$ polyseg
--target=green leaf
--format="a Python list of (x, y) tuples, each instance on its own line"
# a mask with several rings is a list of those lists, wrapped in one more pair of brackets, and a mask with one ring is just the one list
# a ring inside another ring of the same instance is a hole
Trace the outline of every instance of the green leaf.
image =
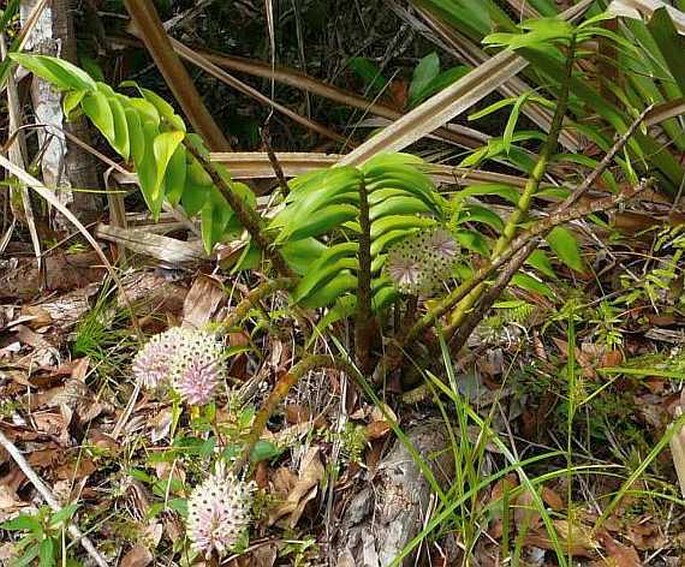
[(364, 81), (366, 87), (371, 93), (376, 94), (382, 91), (387, 86), (387, 81), (382, 75), (379, 68), (372, 61), (367, 58), (361, 57), (351, 57), (348, 62), (349, 68)]
[(485, 257), (490, 256), (490, 250), (487, 241), (483, 235), (477, 232), (468, 230), (459, 230), (454, 233), (455, 238), (459, 244), (468, 250), (475, 252)]
[(35, 558), (38, 557), (41, 551), (41, 541), (37, 541), (32, 544), (20, 558), (12, 563), (12, 567), (24, 567), (32, 564)]
[(96, 82), (83, 70), (67, 61), (57, 58), (45, 55), (38, 55), (19, 53), (10, 53), (9, 57), (37, 76), (47, 81), (60, 90), (73, 90), (94, 91), (96, 88)]
[(525, 263), (529, 265), (541, 273), (553, 279), (557, 279), (557, 276), (547, 255), (543, 250), (537, 249), (531, 253)]
[(371, 224), (371, 239), (373, 241), (385, 233), (394, 230), (407, 230), (417, 228), (428, 228), (436, 225), (437, 221), (433, 218), (421, 217), (414, 215), (397, 215), (393, 216), (388, 216), (378, 219)]
[(286, 243), (280, 250), (289, 266), (297, 273), (301, 275), (308, 273), (310, 269), (313, 258), (317, 258), (323, 254), (328, 248), (318, 240), (313, 238), (306, 238)]
[(306, 348), (308, 348), (315, 339), (324, 334), (326, 330), (332, 325), (337, 322), (350, 317), (355, 313), (357, 301), (355, 295), (346, 295), (339, 298), (333, 305), (324, 315), (317, 324), (310, 340)]
[(495, 47), (505, 47), (509, 49), (517, 49), (525, 47), (540, 49), (544, 49), (548, 44), (563, 40), (569, 40), (574, 31), (573, 25), (566, 21), (556, 18), (538, 18), (533, 20), (529, 20), (521, 24), (520, 28), (528, 33), (494, 33), (485, 37), (482, 42), (487, 45)]
[(185, 136), (184, 132), (180, 131), (158, 133), (153, 142), (153, 150), (156, 168), (155, 184), (152, 191), (152, 201), (157, 206), (152, 211), (154, 217), (156, 218), (161, 211), (161, 206), (164, 196), (162, 192), (163, 181), (170, 161)]
[(685, 94), (685, 67), (683, 60), (685, 49), (685, 38), (679, 34), (665, 6), (655, 10), (647, 26), (657, 44), (667, 66), (679, 88), (682, 94)]
[(137, 169), (140, 163), (145, 159), (145, 137), (139, 113), (135, 109), (125, 106), (124, 110), (128, 128), (130, 148), (130, 152)]
[(340, 227), (344, 223), (356, 219), (358, 214), (358, 210), (356, 206), (346, 204), (330, 205), (315, 215), (309, 215), (309, 217), (299, 217), (295, 219), (287, 226), (283, 227), (283, 229), (276, 239), (277, 243), (283, 243), (287, 240), (297, 240), (310, 237), (316, 237)]
[(225, 228), (233, 213), (230, 207), (222, 195), (217, 191), (212, 191), (202, 209), (201, 219), (202, 219), (201, 227), (203, 244), (205, 249), (209, 255), (212, 251), (215, 244), (221, 241), (224, 236)]
[(81, 104), (86, 114), (115, 150), (116, 138), (113, 114), (106, 95), (102, 92), (93, 90), (85, 95)]
[(470, 71), (469, 67), (463, 66), (455, 66), (441, 73), (430, 82), (421, 92), (417, 93), (415, 102), (413, 103), (416, 105), (426, 100), (435, 94), (443, 90), (451, 85), (455, 82), (463, 77)]
[(128, 160), (130, 153), (130, 144), (128, 123), (124, 108), (117, 96), (107, 98), (109, 103), (113, 119), (114, 134), (114, 138), (111, 143), (116, 151), (122, 156), (124, 160)]
[(175, 112), (172, 106), (161, 97), (152, 91), (144, 88), (140, 88), (140, 91), (145, 99), (155, 107), (161, 116), (165, 118), (175, 129), (184, 133), (186, 132), (185, 124), (181, 118)]
[(553, 299), (555, 295), (552, 289), (548, 285), (536, 278), (524, 272), (520, 272), (515, 274), (511, 281), (511, 284), (521, 288), (521, 289), (542, 295), (551, 299)]
[(430, 214), (434, 210), (423, 201), (413, 196), (409, 196), (405, 195), (387, 198), (377, 205), (370, 207), (369, 217), (372, 222), (382, 217), (390, 215), (400, 215), (419, 214), (419, 213)]
[(158, 127), (160, 123), (160, 116), (155, 106), (149, 102), (143, 99), (133, 98), (128, 98), (127, 104), (133, 109), (138, 112), (142, 123), (149, 122), (147, 121), (154, 123), (155, 127)]
[(504, 223), (497, 213), (483, 206), (474, 204), (469, 204), (461, 210), (457, 221), (457, 225), (467, 222), (476, 222), (488, 225), (498, 232), (504, 229)]
[(144, 120), (142, 124), (141, 137), (139, 143), (144, 155), (140, 159), (134, 154), (136, 167), (142, 194), (150, 211), (158, 213), (161, 209), (164, 194), (155, 190), (159, 183), (157, 179), (157, 168), (153, 148), (154, 141), (159, 133), (158, 126), (149, 120)]
[(216, 191), (218, 190), (211, 185), (198, 185), (188, 182), (184, 188), (180, 202), (188, 216), (192, 216), (198, 213), (204, 206), (212, 191)]
[(53, 567), (56, 563), (54, 555), (54, 540), (49, 537), (42, 541), (40, 545), (39, 558), (39, 563), (40, 567)]
[(523, 105), (527, 103), (532, 93), (530, 91), (518, 97), (513, 106), (505, 127), (502, 137), (502, 141), (505, 153), (508, 155), (511, 149), (513, 137), (520, 113)]
[(42, 533), (43, 530), (40, 521), (35, 516), (27, 514), (21, 514), (15, 518), (4, 522), (0, 524), (0, 528), (9, 531), (20, 531), (27, 530), (37, 534)]
[(182, 195), (186, 187), (186, 179), (187, 175), (186, 168), (186, 152), (183, 146), (179, 145), (176, 149), (171, 158), (166, 171), (165, 182), (167, 200), (173, 205), (177, 205), (180, 201)]
[(429, 85), (438, 75), (440, 71), (440, 62), (437, 53), (433, 52), (420, 60), (414, 71), (412, 80), (409, 86), (408, 95), (410, 106), (414, 106), (418, 101), (421, 94), (426, 90)]
[(332, 253), (331, 258), (327, 258), (322, 262), (317, 262), (307, 274), (301, 280), (293, 292), (293, 300), (297, 302), (304, 301), (313, 293), (333, 280), (339, 275), (345, 273), (355, 273), (358, 269), (358, 261), (356, 257), (348, 255), (340, 257), (338, 254), (334, 255)]
[(64, 115), (69, 119), (72, 113), (80, 104), (87, 91), (83, 90), (74, 90), (66, 93), (63, 98), (63, 103), (62, 101)]
[(50, 529), (56, 529), (62, 525), (65, 522), (69, 521), (73, 516), (78, 508), (79, 508), (79, 504), (71, 504), (66, 506), (65, 506), (51, 516), (49, 524)]
[(357, 285), (357, 278), (348, 272), (342, 272), (337, 277), (308, 297), (302, 304), (307, 307), (314, 308), (324, 307), (333, 304), (345, 294), (356, 289)]
[(561, 260), (565, 264), (572, 269), (581, 273), (585, 271), (585, 267), (577, 240), (566, 228), (558, 226), (554, 228), (546, 237), (547, 242), (555, 253)]
[(509, 185), (493, 184), (478, 184), (476, 185), (472, 185), (461, 190), (455, 194), (454, 199), (458, 199), (462, 200), (474, 196), (495, 196), (503, 199), (513, 204), (517, 204), (520, 197), (520, 191), (516, 188)]
[(282, 454), (284, 450), (273, 443), (269, 441), (260, 439), (255, 444), (250, 456), (251, 463), (256, 463), (277, 457)]

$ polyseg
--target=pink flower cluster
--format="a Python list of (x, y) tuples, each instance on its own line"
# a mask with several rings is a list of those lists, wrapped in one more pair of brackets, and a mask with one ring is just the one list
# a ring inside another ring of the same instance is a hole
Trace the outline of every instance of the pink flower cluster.
[(192, 549), (209, 557), (214, 551), (221, 557), (238, 544), (249, 525), (255, 487), (254, 483), (247, 483), (236, 478), (232, 473), (225, 470), (224, 462), (217, 462), (216, 472), (198, 486), (194, 488), (188, 500), (187, 534), (191, 542)]
[(188, 404), (201, 405), (211, 401), (218, 385), (223, 378), (225, 369), (222, 343), (212, 334), (199, 330), (176, 327), (153, 337), (137, 354), (132, 365), (133, 374), (144, 388), (155, 389), (171, 386)]

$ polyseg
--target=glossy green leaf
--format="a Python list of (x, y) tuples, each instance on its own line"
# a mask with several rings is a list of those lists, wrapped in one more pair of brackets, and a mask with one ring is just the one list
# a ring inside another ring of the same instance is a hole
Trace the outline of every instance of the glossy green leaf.
[(149, 102), (143, 99), (133, 98), (128, 98), (128, 106), (129, 106), (140, 114), (140, 118), (141, 122), (152, 122), (157, 127), (160, 125), (160, 116), (155, 106)]
[(145, 158), (145, 136), (139, 114), (135, 109), (131, 108), (127, 104), (124, 108), (125, 116), (127, 123), (130, 147), (130, 153), (137, 168), (139, 165)]
[(453, 198), (463, 200), (469, 197), (476, 196), (493, 196), (501, 198), (513, 204), (517, 204), (520, 197), (520, 190), (509, 185), (493, 184), (478, 184), (476, 185), (471, 185), (457, 192)]
[(325, 245), (317, 239), (311, 238), (306, 238), (293, 241), (287, 243), (280, 248), (281, 252), (289, 266), (298, 274), (302, 275), (308, 273), (312, 263), (312, 259), (320, 257), (327, 249)]
[(148, 207), (153, 213), (161, 211), (163, 193), (154, 190), (158, 186), (157, 175), (157, 168), (155, 156), (153, 150), (153, 145), (159, 131), (157, 126), (151, 121), (144, 121), (142, 124), (142, 143), (143, 155), (142, 159), (136, 158), (136, 166), (141, 189), (144, 198)]
[(154, 216), (157, 216), (161, 210), (161, 203), (164, 197), (163, 188), (163, 183), (169, 162), (184, 138), (185, 134), (180, 131), (158, 133), (153, 142), (153, 150), (156, 167), (156, 171), (155, 184), (152, 190), (152, 202), (160, 207), (152, 210)]
[(430, 84), (438, 75), (440, 71), (440, 62), (437, 53), (433, 52), (420, 60), (413, 73), (412, 80), (409, 87), (408, 94), (409, 102), (410, 106), (414, 106), (419, 101), (422, 94)]
[(482, 234), (475, 231), (465, 230), (459, 230), (454, 233), (455, 238), (460, 245), (468, 250), (475, 252), (485, 257), (489, 257), (490, 251), (487, 241)]
[(69, 119), (73, 112), (80, 104), (87, 91), (85, 90), (73, 90), (69, 91), (64, 95), (62, 104), (63, 108), (64, 115)]
[(547, 276), (553, 279), (557, 279), (557, 275), (552, 266), (552, 264), (548, 256), (543, 250), (537, 249), (532, 252), (526, 261), (526, 263), (542, 274)]
[(141, 87), (140, 91), (143, 95), (145, 99), (155, 107), (161, 116), (165, 118), (175, 129), (185, 133), (186, 129), (185, 124), (181, 118), (176, 114), (172, 106), (161, 97), (152, 91)]
[(475, 222), (484, 224), (489, 226), (496, 231), (501, 231), (504, 227), (504, 223), (497, 213), (492, 210), (480, 205), (473, 204), (469, 204), (461, 210), (456, 224), (462, 224), (467, 222), (471, 223)]
[(60, 90), (81, 90), (90, 92), (96, 90), (96, 82), (84, 71), (78, 67), (64, 60), (46, 55), (42, 55), (19, 53), (10, 53), (9, 57), (37, 76), (47, 81)]
[(283, 243), (288, 240), (296, 240), (311, 237), (316, 237), (329, 232), (339, 227), (345, 222), (353, 220), (357, 217), (358, 211), (356, 206), (346, 204), (330, 205), (315, 215), (309, 215), (309, 217), (299, 217), (283, 228), (277, 239), (277, 243)]
[(400, 215), (421, 214), (419, 213), (430, 214), (434, 211), (423, 201), (412, 196), (401, 196), (391, 197), (374, 206), (370, 207), (369, 217), (372, 222), (379, 218), (390, 215)]
[(371, 236), (372, 242), (385, 233), (394, 230), (407, 230), (415, 228), (428, 228), (436, 225), (437, 221), (432, 218), (422, 217), (414, 215), (397, 215), (393, 216), (388, 216), (378, 219), (371, 224)]
[(222, 241), (224, 234), (224, 230), (232, 215), (232, 211), (222, 195), (217, 192), (211, 192), (202, 210), (201, 217), (202, 222), (201, 226), (203, 245), (208, 254), (213, 250), (215, 244)]
[(54, 540), (49, 537), (44, 539), (43, 539), (40, 545), (39, 558), (39, 567), (52, 567), (56, 564), (55, 557)]
[(166, 199), (173, 205), (177, 205), (180, 201), (183, 193), (186, 187), (186, 179), (187, 175), (186, 168), (186, 152), (183, 146), (179, 145), (173, 153), (168, 165), (165, 176)]
[(106, 95), (102, 92), (93, 90), (85, 95), (81, 104), (85, 113), (112, 146), (116, 150), (116, 136), (112, 111)]
[(122, 156), (124, 160), (128, 160), (130, 155), (130, 142), (128, 124), (127, 118), (125, 112), (124, 107), (120, 101), (116, 96), (106, 97), (112, 114), (114, 131), (114, 137), (112, 144), (115, 150)]
[(293, 291), (293, 300), (297, 302), (305, 301), (317, 291), (327, 285), (337, 277), (346, 274), (355, 273), (358, 269), (358, 259), (354, 256), (344, 256), (332, 259), (312, 268), (300, 281)]
[(349, 272), (341, 272), (338, 276), (309, 296), (302, 303), (305, 307), (318, 308), (333, 304), (346, 293), (356, 290), (357, 284), (357, 278)]
[(561, 260), (566, 265), (576, 271), (580, 272), (584, 272), (585, 268), (584, 264), (578, 243), (576, 239), (570, 231), (564, 227), (559, 226), (554, 228), (546, 237), (548, 243), (554, 252)]
[(511, 281), (511, 284), (527, 291), (539, 294), (545, 297), (552, 299), (555, 297), (553, 290), (545, 283), (538, 279), (524, 272), (520, 272), (515, 274)]

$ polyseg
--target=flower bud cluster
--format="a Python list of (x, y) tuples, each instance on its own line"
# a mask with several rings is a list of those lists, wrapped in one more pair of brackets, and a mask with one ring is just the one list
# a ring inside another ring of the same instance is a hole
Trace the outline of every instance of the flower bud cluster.
[(444, 281), (450, 277), (457, 261), (459, 247), (450, 232), (443, 228), (437, 227), (414, 233), (393, 246), (389, 252), (386, 262), (386, 271), (399, 290), (403, 293), (429, 297), (437, 291)]
[(201, 405), (210, 402), (213, 398), (217, 387), (224, 376), (225, 369), (222, 344), (214, 335), (200, 330), (175, 327), (152, 338), (136, 355), (132, 367), (133, 373), (143, 387), (153, 389), (172, 387), (188, 404)]
[(187, 534), (193, 550), (208, 556), (215, 552), (221, 557), (225, 555), (235, 547), (249, 526), (255, 486), (253, 482), (247, 483), (236, 478), (231, 472), (227, 472), (222, 461), (217, 464), (216, 472), (199, 485), (193, 489), (188, 500)]

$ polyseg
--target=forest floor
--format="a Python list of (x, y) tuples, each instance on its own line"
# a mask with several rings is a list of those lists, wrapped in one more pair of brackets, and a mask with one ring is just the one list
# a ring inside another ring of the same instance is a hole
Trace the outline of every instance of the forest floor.
[[(435, 420), (456, 435), (444, 450), (453, 456), (459, 475), (452, 483), (487, 479), (423, 541), (420, 564), (451, 565), (464, 560), (473, 565), (499, 565), (507, 557), (527, 565), (558, 565), (544, 520), (549, 518), (572, 565), (681, 565), (685, 556), (684, 515), (667, 432), (681, 405), (683, 319), (678, 314), (682, 276), (656, 286), (652, 262), (660, 253), (665, 266), (672, 248), (658, 249), (646, 242), (644, 259), (633, 250), (614, 250), (594, 263), (595, 276), (558, 287), (567, 299), (560, 310), (543, 297), (527, 297), (537, 307), (521, 311), (499, 309), (481, 326), (466, 351), (450, 363), (461, 398), (456, 402), (424, 387), (409, 394), (379, 390), (380, 406), (338, 372), (315, 372), (300, 381), (271, 418), (253, 475), (259, 489), (257, 512), (246, 553), (226, 563), (231, 565), (324, 564), (355, 494), (374, 481), (396, 437), (388, 417), (396, 418), (402, 431)], [(30, 257), (10, 256), (2, 265), (0, 316), (0, 429), (58, 501), (78, 504), (72, 518), (112, 564), (131, 566), (184, 564), (184, 503), (196, 465), (215, 448), (203, 419), (176, 419), (173, 403), (136, 390), (130, 364), (142, 338), (179, 324), (201, 325), (222, 318), (255, 282), (211, 273), (211, 267), (184, 272), (142, 266), (121, 273), (127, 301), (90, 252), (56, 250), (46, 257), (44, 280)], [(248, 329), (230, 335), (230, 346), (240, 352), (231, 363), (228, 381), (236, 396), (219, 398), (214, 417), (227, 433), (226, 447), (241, 440), (274, 381), (291, 367), (298, 326), (278, 301), (258, 307)], [(8, 452), (0, 448), (0, 522), (44, 510), (43, 537), (61, 542), (61, 528), (50, 527), (43, 496)], [(32, 535), (5, 530), (0, 547), (0, 564), (17, 565), (17, 551), (29, 549)], [(499, 474), (508, 463), (507, 450), (522, 464), (548, 514), (542, 516), (519, 471)], [(608, 291), (616, 265), (637, 274), (633, 285)], [(470, 410), (486, 422), (490, 438), (469, 419), (466, 435), (455, 424)], [(86, 555), (66, 539), (68, 557)], [(263, 336), (256, 331), (263, 324), (279, 330)]]

